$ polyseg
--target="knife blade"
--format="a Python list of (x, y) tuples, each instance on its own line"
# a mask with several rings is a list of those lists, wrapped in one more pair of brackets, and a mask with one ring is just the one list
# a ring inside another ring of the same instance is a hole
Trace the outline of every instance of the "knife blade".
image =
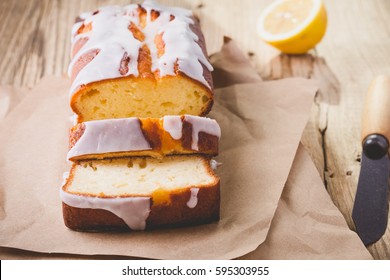
[(378, 76), (371, 84), (365, 102), (362, 125), (362, 143), (363, 149), (360, 174), (352, 213), (352, 217), (355, 224), (356, 231), (363, 242), (366, 246), (375, 242), (380, 239), (386, 230), (388, 221), (389, 178), (390, 172), (390, 161), (388, 153), (389, 149), (390, 129), (390, 77), (384, 76)]

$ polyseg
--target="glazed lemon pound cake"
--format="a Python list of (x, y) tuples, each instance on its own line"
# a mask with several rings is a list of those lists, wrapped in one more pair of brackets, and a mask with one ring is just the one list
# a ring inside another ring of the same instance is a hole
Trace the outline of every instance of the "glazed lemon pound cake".
[(217, 155), (221, 130), (215, 120), (204, 117), (211, 109), (213, 102), (212, 68), (207, 57), (204, 39), (198, 21), (188, 9), (170, 8), (146, 0), (143, 4), (136, 5), (103, 7), (92, 13), (84, 13), (76, 21), (72, 30), (72, 58), (68, 71), (72, 81), (70, 92), (70, 105), (77, 117), (69, 136), (69, 149), (67, 158), (73, 162), (70, 172), (66, 175), (60, 191), (65, 225), (73, 231), (140, 230), (162, 227), (199, 224), (219, 220), (220, 202), (220, 182), (213, 170), (219, 165), (211, 158)]
[(146, 1), (142, 4), (134, 4), (123, 7), (115, 6), (104, 7), (92, 13), (83, 13), (72, 28), (72, 58), (68, 73), (72, 81), (70, 92), (70, 106), (78, 116), (78, 122), (115, 118), (140, 117), (152, 117), (157, 118), (167, 115), (181, 115), (185, 114), (203, 116), (209, 112), (213, 103), (212, 83), (211, 72), (212, 68), (207, 57), (204, 38), (201, 32), (199, 23), (190, 10), (163, 6), (151, 1)]
[(82, 161), (74, 163), (61, 191), (61, 196), (63, 203), (63, 215), (66, 226), (73, 230), (88, 231), (114, 230), (123, 229), (138, 230), (175, 225), (197, 224), (219, 220), (219, 203), (220, 199), (219, 184), (219, 179), (214, 173), (211, 167), (210, 159), (204, 157), (191, 155), (192, 156), (172, 156), (161, 159), (138, 157), (101, 160)]
[(102, 159), (106, 158), (130, 156), (149, 156), (160, 158), (167, 155), (180, 154), (202, 154), (210, 156), (214, 156), (218, 154), (219, 139), (221, 135), (221, 129), (215, 120), (203, 117), (185, 115), (183, 116), (165, 116), (162, 118), (135, 118), (113, 119), (90, 121), (78, 124), (73, 127), (70, 132), (68, 160)]

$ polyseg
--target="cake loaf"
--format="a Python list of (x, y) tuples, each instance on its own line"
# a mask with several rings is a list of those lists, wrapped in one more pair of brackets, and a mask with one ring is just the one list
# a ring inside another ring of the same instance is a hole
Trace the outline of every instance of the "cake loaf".
[(212, 68), (207, 57), (204, 39), (198, 21), (188, 9), (164, 7), (149, 0), (137, 5), (103, 7), (92, 13), (84, 13), (77, 19), (72, 31), (72, 58), (68, 71), (72, 81), (70, 92), (70, 105), (78, 119), (70, 131), (68, 158), (73, 164), (60, 191), (65, 225), (73, 231), (139, 230), (186, 225), (193, 225), (220, 220), (220, 181), (213, 171), (219, 164), (210, 158), (217, 155), (221, 130), (216, 121), (205, 117), (213, 105), (213, 87), (211, 73)]
[(183, 116), (165, 116), (162, 118), (136, 118), (114, 119), (91, 121), (78, 124), (70, 130), (68, 160), (102, 159), (106, 158), (132, 156), (149, 156), (160, 158), (167, 155), (180, 154), (202, 154), (212, 156), (218, 155), (218, 148), (221, 131), (219, 126), (215, 120), (203, 117), (185, 115)]
[(72, 31), (72, 58), (68, 71), (72, 81), (70, 92), (70, 106), (78, 116), (78, 122), (103, 119), (135, 117), (152, 117), (157, 118), (167, 115), (181, 115), (186, 114), (204, 116), (210, 111), (213, 103), (213, 87), (211, 73), (212, 68), (207, 57), (204, 38), (201, 32), (199, 23), (190, 10), (162, 6), (151, 1), (146, 1), (142, 4), (134, 4), (123, 7), (115, 6), (104, 7), (94, 12), (82, 14), (74, 25)]
[(183, 225), (194, 225), (202, 223), (215, 221), (219, 219), (219, 206), (220, 198), (219, 179), (214, 173), (211, 167), (210, 159), (200, 156), (169, 156), (162, 159), (136, 157), (101, 160), (82, 161), (74, 163), (61, 190), (61, 196), (63, 203), (63, 213), (65, 225), (73, 230), (82, 231), (123, 230), (138, 230)]

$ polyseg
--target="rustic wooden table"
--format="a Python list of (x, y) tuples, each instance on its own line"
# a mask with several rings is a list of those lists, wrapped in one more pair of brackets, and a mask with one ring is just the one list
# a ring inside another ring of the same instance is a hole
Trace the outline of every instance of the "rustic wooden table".
[[(336, 206), (340, 209), (351, 228), (354, 226), (351, 218), (352, 205), (360, 169), (361, 148), (360, 143), (361, 113), (365, 94), (372, 79), (379, 74), (390, 74), (390, 0), (347, 0), (339, 1), (324, 0), (328, 13), (328, 29), (323, 41), (309, 54), (298, 56), (285, 55), (260, 41), (256, 34), (256, 20), (262, 9), (273, 0), (193, 0), (159, 0), (163, 3), (191, 8), (200, 17), (208, 48), (210, 54), (220, 49), (224, 35), (233, 38), (241, 49), (248, 55), (262, 77), (266, 80), (272, 80), (295, 76), (317, 79), (321, 82), (320, 90), (315, 99), (310, 120), (303, 134), (302, 141), (312, 157), (328, 191)], [(70, 32), (73, 21), (79, 13), (95, 9), (100, 6), (116, 3), (122, 5), (131, 2), (124, 0), (0, 0), (0, 84), (7, 84), (32, 87), (45, 75), (52, 74), (59, 76), (66, 72), (69, 61), (70, 45)], [(390, 259), (390, 233), (389, 226), (384, 237), (368, 249), (376, 259)]]

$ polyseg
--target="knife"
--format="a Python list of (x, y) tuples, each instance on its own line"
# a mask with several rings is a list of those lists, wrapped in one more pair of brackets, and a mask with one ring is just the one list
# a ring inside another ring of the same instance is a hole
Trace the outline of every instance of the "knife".
[(362, 147), (363, 151), (361, 161), (361, 169), (352, 213), (352, 217), (358, 234), (361, 239), (366, 246), (379, 240), (386, 230), (388, 221), (388, 205), (390, 165), (389, 155), (390, 125), (390, 77), (386, 76), (379, 76), (373, 80), (367, 93), (364, 107), (362, 125)]

